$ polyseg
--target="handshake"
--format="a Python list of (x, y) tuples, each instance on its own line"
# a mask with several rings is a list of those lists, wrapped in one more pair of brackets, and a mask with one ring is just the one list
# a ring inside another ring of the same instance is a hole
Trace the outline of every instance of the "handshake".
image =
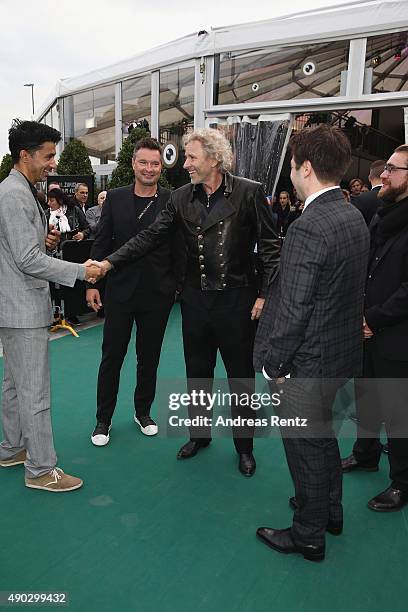
[(112, 267), (109, 261), (105, 260), (101, 262), (94, 260), (89, 259), (83, 264), (85, 267), (85, 280), (92, 284), (103, 278)]

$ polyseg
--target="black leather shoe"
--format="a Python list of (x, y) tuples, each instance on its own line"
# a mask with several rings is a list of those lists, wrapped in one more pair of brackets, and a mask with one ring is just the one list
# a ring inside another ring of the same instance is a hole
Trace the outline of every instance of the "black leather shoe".
[(392, 512), (401, 510), (408, 502), (408, 491), (396, 489), (391, 486), (368, 502), (368, 507), (372, 510), (379, 512)]
[[(341, 535), (343, 530), (343, 521), (338, 521), (330, 520), (329, 518), (329, 520), (326, 527), (326, 531), (331, 534), (337, 536), (337, 535)], [(294, 510), (297, 510), (298, 508), (296, 497), (293, 497), (289, 498), (289, 503), (290, 507)]]
[(353, 454), (352, 454), (347, 457), (341, 460), (342, 468), (342, 472), (348, 472), (356, 470), (361, 470), (369, 472), (377, 472), (379, 468), (378, 469), (378, 465), (372, 466), (367, 466), (363, 465), (357, 460)]
[(199, 450), (209, 445), (211, 440), (205, 441), (191, 441), (191, 440), (182, 446), (178, 452), (177, 457), (179, 459), (187, 459), (192, 457), (196, 455)]
[(281, 530), (265, 527), (257, 528), (257, 537), (268, 546), (277, 551), (286, 554), (297, 553), (302, 554), (305, 559), (312, 561), (322, 561), (325, 557), (325, 546), (309, 545), (298, 545), (293, 542), (290, 528)]
[(256, 462), (254, 457), (252, 453), (240, 453), (239, 457), (239, 470), (244, 476), (249, 477), (253, 476), (256, 470)]

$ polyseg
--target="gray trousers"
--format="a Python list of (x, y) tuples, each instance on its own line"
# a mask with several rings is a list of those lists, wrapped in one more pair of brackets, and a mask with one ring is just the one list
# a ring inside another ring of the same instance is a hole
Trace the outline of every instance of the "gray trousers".
[(38, 477), (48, 472), (55, 467), (57, 459), (53, 442), (50, 407), (50, 377), (48, 355), (48, 327), (23, 329), (11, 328), (0, 328), (0, 338), (3, 345), (4, 365), (2, 397), (2, 418), (3, 440), (0, 446), (0, 459), (6, 460), (26, 448), (27, 458), (25, 465), (26, 476), (30, 478)]

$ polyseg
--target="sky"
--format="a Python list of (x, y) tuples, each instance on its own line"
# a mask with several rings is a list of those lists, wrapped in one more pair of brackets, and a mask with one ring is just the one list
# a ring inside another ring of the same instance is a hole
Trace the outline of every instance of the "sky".
[(134, 0), (72, 0), (68, 3), (48, 0), (37, 2), (30, 0), (0, 0), (0, 13), (2, 25), (0, 40), (0, 159), (8, 150), (8, 130), (14, 117), (32, 119), (31, 88), (24, 87), (24, 83), (34, 83), (35, 108), (39, 109), (48, 97), (58, 79), (76, 76), (118, 61), (183, 36), (205, 29), (260, 20), (316, 8), (351, 3), (346, 0), (310, 0), (305, 4), (304, 0), (292, 0), (288, 3), (265, 0), (236, 0), (225, 2), (218, 0), (209, 0), (190, 2), (186, 0), (151, 0), (145, 3)]

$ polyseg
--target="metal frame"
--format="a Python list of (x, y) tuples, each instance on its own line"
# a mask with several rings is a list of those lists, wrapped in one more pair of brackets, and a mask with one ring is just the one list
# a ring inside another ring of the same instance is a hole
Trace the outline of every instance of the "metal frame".
[(122, 83), (120, 82), (115, 84), (115, 156), (117, 157), (122, 147), (123, 135), (122, 105)]
[(151, 136), (157, 139), (159, 138), (159, 117), (160, 95), (160, 71), (153, 71), (151, 77), (152, 77), (151, 84), (151, 126), (150, 124), (151, 132)]

